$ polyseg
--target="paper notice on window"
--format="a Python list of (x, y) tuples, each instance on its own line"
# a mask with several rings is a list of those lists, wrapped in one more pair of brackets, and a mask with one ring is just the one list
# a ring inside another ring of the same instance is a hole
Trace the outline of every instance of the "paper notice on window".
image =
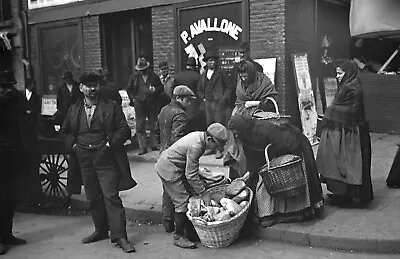
[(43, 115), (52, 116), (57, 112), (57, 96), (55, 95), (44, 95), (42, 98), (41, 114)]
[(268, 77), (273, 83), (275, 86), (275, 81), (276, 63), (276, 58), (266, 58), (264, 59), (256, 59), (255, 61), (261, 65), (263, 69), (264, 74), (268, 76)]

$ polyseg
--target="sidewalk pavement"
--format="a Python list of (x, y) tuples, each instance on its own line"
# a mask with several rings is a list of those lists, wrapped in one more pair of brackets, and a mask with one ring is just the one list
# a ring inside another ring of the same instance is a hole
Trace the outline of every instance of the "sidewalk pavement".
[[(400, 253), (400, 194), (400, 189), (390, 189), (386, 187), (385, 181), (397, 149), (396, 143), (400, 140), (399, 136), (385, 134), (371, 133), (372, 147), (372, 165), (371, 169), (375, 200), (365, 208), (340, 208), (332, 205), (326, 196), (328, 192), (323, 184), (325, 200), (325, 211), (322, 219), (309, 221), (301, 223), (279, 224), (269, 228), (256, 227), (253, 231), (255, 235), (261, 238), (293, 243), (313, 247), (324, 247), (336, 249), (359, 251), (367, 251), (383, 253)], [(130, 221), (161, 223), (161, 184), (155, 171), (149, 172), (148, 168), (154, 169), (153, 165), (157, 159), (159, 152), (151, 152), (142, 156), (137, 155), (138, 150), (133, 150), (128, 152), (133, 174), (138, 186), (129, 191), (121, 192), (121, 197)], [(212, 156), (205, 156), (200, 159), (201, 167), (208, 167), (212, 170), (220, 170), (227, 175), (228, 169), (222, 166), (222, 159), (217, 160)], [(73, 206), (89, 207), (83, 194), (73, 196)], [(146, 164), (145, 170), (140, 170), (137, 166)], [(317, 146), (313, 149), (316, 154)]]

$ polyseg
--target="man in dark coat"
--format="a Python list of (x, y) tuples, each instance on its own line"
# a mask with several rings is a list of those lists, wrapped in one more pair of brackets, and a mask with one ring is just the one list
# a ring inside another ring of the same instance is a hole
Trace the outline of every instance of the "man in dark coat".
[(141, 150), (138, 155), (142, 155), (147, 153), (148, 143), (147, 145), (146, 126), (146, 117), (148, 120), (148, 125), (150, 133), (150, 146), (153, 151), (158, 150), (154, 132), (158, 114), (157, 107), (157, 101), (156, 97), (163, 91), (163, 86), (158, 75), (149, 69), (150, 63), (144, 58), (139, 58), (139, 59), (135, 68), (136, 71), (131, 76), (126, 90), (130, 98), (131, 106), (134, 106), (136, 115), (136, 132)]
[(94, 73), (81, 75), (80, 89), (84, 95), (84, 99), (80, 100), (71, 106), (61, 129), (61, 134), (66, 148), (73, 151), (77, 156), (81, 170), (86, 196), (91, 205), (90, 210), (95, 227), (95, 231), (89, 236), (82, 239), (82, 243), (90, 243), (107, 238), (109, 230), (111, 234), (111, 242), (115, 243), (126, 252), (135, 252), (134, 248), (127, 239), (125, 213), (118, 191), (133, 188), (137, 184), (131, 177), (127, 156), (124, 150), (124, 142), (130, 138), (131, 134), (121, 107), (115, 102), (111, 100), (98, 98), (100, 76)]
[[(160, 144), (160, 152), (162, 152), (168, 148), (179, 139), (188, 133), (187, 127), (188, 125), (188, 119), (185, 112), (185, 109), (190, 106), (191, 101), (196, 98), (192, 90), (185, 85), (175, 86), (173, 93), (173, 98), (169, 104), (163, 107), (158, 117), (156, 128), (156, 137)], [(162, 210), (163, 222), (166, 232), (172, 232), (174, 229), (174, 206), (170, 197), (166, 193), (164, 189), (163, 191)]]
[(160, 76), (160, 80), (164, 87), (164, 91), (161, 91), (159, 95), (157, 97), (157, 114), (160, 114), (159, 113), (164, 106), (168, 105), (172, 96), (168, 95), (167, 91), (170, 89), (173, 84), (174, 80), (174, 78), (170, 72), (169, 69), (169, 65), (167, 61), (163, 61), (159, 63)]
[(64, 79), (64, 83), (60, 87), (57, 92), (57, 111), (54, 117), (57, 124), (62, 124), (65, 118), (67, 113), (70, 106), (75, 103), (78, 99), (82, 98), (82, 94), (79, 89), (79, 83), (73, 79), (73, 75), (71, 71), (65, 71), (63, 74), (62, 79)]
[(17, 90), (13, 86), (16, 82), (12, 71), (0, 71), (0, 163), (1, 167), (0, 174), (0, 254), (6, 253), (6, 246), (11, 245), (18, 245), (25, 244), (26, 240), (15, 237), (12, 232), (13, 223), (13, 219), (17, 203), (26, 200), (26, 189), (23, 185), (26, 180), (24, 174), (23, 166), (26, 162), (23, 155), (23, 146), (21, 142), (22, 131), (24, 128), (22, 124), (25, 115), (24, 102), (24, 96)]
[[(187, 61), (185, 70), (181, 71), (175, 75), (175, 79), (174, 84), (175, 86), (180, 85), (184, 85), (189, 87), (194, 93), (198, 98), (197, 91), (197, 86), (200, 78), (200, 74), (197, 70), (197, 66), (196, 61), (194, 57), (189, 57)], [(200, 130), (202, 131), (206, 129), (206, 124), (205, 117), (199, 108), (200, 108), (201, 99), (197, 98), (192, 100), (190, 106), (186, 109), (186, 113), (188, 117), (188, 132), (196, 131)]]
[[(203, 61), (207, 63), (205, 72), (200, 77), (198, 85), (198, 96), (204, 103), (207, 125), (217, 122), (225, 126), (229, 119), (230, 107), (230, 102), (233, 89), (232, 85), (228, 78), (228, 76), (224, 70), (219, 68), (217, 64), (218, 60), (218, 53), (211, 50), (208, 50), (205, 54)], [(223, 157), (222, 153), (223, 149), (218, 149), (216, 152), (216, 158), (219, 159)]]

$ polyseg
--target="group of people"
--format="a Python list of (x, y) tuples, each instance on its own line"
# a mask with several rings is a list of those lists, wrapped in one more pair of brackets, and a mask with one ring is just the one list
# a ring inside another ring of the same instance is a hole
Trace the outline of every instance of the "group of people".
[[(160, 64), (161, 77), (151, 70), (149, 62), (144, 58), (139, 59), (126, 89), (136, 113), (136, 129), (141, 154), (145, 154), (149, 148), (161, 151), (155, 167), (163, 188), (162, 201), (163, 224), (167, 232), (174, 232), (173, 243), (181, 248), (195, 248), (197, 235), (186, 215), (189, 198), (193, 196), (201, 196), (206, 204), (210, 202), (209, 187), (228, 182), (223, 176), (206, 173), (199, 168), (200, 157), (207, 153), (215, 152), (217, 158), (223, 158), (223, 163), (230, 168), (229, 177), (232, 181), (250, 171), (249, 186), (255, 195), (251, 216), (264, 228), (279, 223), (301, 221), (322, 216), (324, 203), (321, 182), (326, 183), (333, 199), (348, 203), (355, 201), (369, 203), (373, 198), (370, 167), (371, 159), (371, 144), (364, 109), (363, 96), (356, 63), (346, 60), (336, 62), (338, 87), (335, 99), (325, 112), (321, 139), (316, 160), (309, 141), (300, 129), (290, 123), (278, 125), (266, 120), (259, 120), (252, 115), (258, 110), (274, 112), (277, 92), (271, 80), (262, 73), (262, 67), (249, 57), (249, 44), (243, 43), (240, 50), (241, 60), (233, 69), (231, 79), (218, 65), (218, 55), (212, 51), (205, 53), (204, 60), (207, 64), (202, 75), (198, 72), (195, 58), (187, 58), (186, 69), (173, 76), (167, 75), (168, 67), (165, 62)], [(123, 144), (132, 136), (118, 99), (112, 98), (112, 89), (103, 88), (105, 78), (97, 73), (84, 73), (78, 82), (72, 81), (72, 73), (66, 72), (63, 76), (65, 83), (59, 90), (55, 120), (62, 120), (60, 136), (70, 153), (68, 189), (70, 193), (79, 192), (83, 182), (95, 229), (91, 235), (82, 239), (82, 243), (89, 243), (108, 238), (125, 252), (134, 252), (135, 248), (127, 239), (125, 213), (118, 191), (133, 188), (136, 184), (131, 175), (128, 159)], [(12, 221), (19, 196), (14, 194), (21, 179), (15, 167), (24, 149), (22, 140), (24, 126), (33, 109), (28, 105), (30, 98), (28, 86), (25, 99), (13, 86), (15, 80), (10, 73), (0, 72), (0, 157), (3, 168), (0, 181), (0, 208), (1, 212), (0, 237), (0, 254), (5, 252), (5, 245), (17, 245), (27, 242), (12, 235)], [(302, 158), (305, 184), (298, 196), (276, 196), (269, 194), (258, 172), (266, 164), (265, 149), (270, 144), (270, 159), (294, 153)], [(205, 124), (198, 123), (202, 115), (205, 119)], [(145, 135), (148, 128), (151, 136)], [(236, 96), (232, 104), (232, 93)]]

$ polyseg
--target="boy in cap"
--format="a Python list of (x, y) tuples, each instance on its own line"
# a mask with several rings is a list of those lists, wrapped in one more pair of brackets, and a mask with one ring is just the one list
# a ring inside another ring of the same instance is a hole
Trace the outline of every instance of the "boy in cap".
[(192, 132), (179, 139), (161, 154), (155, 166), (157, 172), (161, 180), (165, 193), (172, 200), (175, 209), (174, 218), (175, 222), (174, 245), (184, 248), (196, 248), (196, 244), (183, 235), (185, 231), (189, 231), (194, 229), (186, 215), (188, 202), (191, 196), (201, 196), (207, 205), (210, 201), (210, 197), (206, 189), (205, 183), (200, 179), (199, 172), (199, 160), (206, 150), (214, 150), (224, 146), (228, 138), (228, 131), (221, 123), (214, 123), (209, 126), (205, 132), (200, 131)]
[[(176, 141), (188, 133), (188, 119), (185, 110), (190, 106), (192, 98), (196, 98), (192, 90), (188, 86), (180, 85), (174, 88), (173, 93), (173, 98), (169, 104), (163, 107), (159, 115), (155, 131), (156, 138), (160, 146), (160, 152), (162, 152), (172, 145)], [(162, 206), (163, 222), (166, 232), (172, 232), (174, 229), (174, 208), (171, 200), (164, 190), (163, 195)]]
[(131, 175), (128, 158), (124, 149), (124, 142), (131, 137), (130, 129), (120, 106), (112, 100), (100, 98), (98, 94), (100, 80), (100, 76), (94, 73), (84, 73), (80, 79), (80, 90), (85, 97), (72, 105), (69, 110), (60, 132), (66, 148), (76, 155), (80, 166), (86, 196), (90, 204), (90, 210), (95, 229), (91, 235), (82, 239), (82, 243), (86, 244), (108, 238), (109, 230), (111, 235), (111, 242), (116, 244), (126, 253), (134, 252), (136, 248), (127, 240), (125, 211), (118, 191), (132, 189), (136, 184)]

